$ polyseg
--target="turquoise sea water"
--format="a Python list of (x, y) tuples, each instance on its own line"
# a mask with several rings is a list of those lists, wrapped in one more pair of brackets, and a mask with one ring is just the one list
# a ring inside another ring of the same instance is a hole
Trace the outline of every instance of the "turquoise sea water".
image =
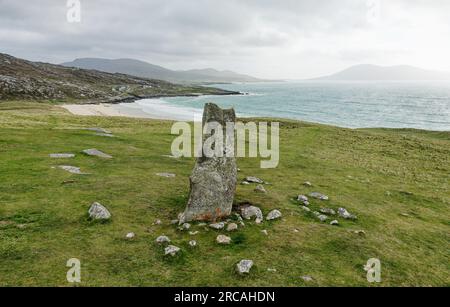
[(137, 102), (145, 113), (146, 107), (158, 112), (174, 114), (178, 113), (180, 118), (201, 114), (204, 103), (213, 101), (223, 107), (234, 107), (239, 116), (258, 116), (287, 118), (354, 128), (369, 127), (415, 128), (431, 130), (443, 130), (450, 131), (450, 82), (278, 82), (276, 83), (229, 84), (214, 85), (217, 87), (248, 93), (247, 95), (235, 96), (180, 97), (154, 100), (142, 100)]

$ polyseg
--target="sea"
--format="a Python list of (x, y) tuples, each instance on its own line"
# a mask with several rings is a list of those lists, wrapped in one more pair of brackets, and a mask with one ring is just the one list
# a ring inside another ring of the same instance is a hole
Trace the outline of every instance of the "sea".
[(368, 82), (304, 81), (289, 81), (285, 82), (247, 83), (220, 84), (210, 85), (228, 90), (239, 91), (243, 95), (228, 96), (177, 97), (158, 99), (143, 99), (130, 104), (121, 104), (122, 108), (138, 113), (147, 114), (153, 117), (180, 120), (200, 120), (204, 103), (213, 102), (224, 108), (234, 107), (238, 116), (243, 117), (267, 117), (292, 119), (316, 123), (320, 123), (349, 128), (371, 128), (375, 127), (398, 128), (411, 128), (440, 131), (450, 131), (450, 81), (398, 82), (400, 81), (382, 82), (372, 81)]

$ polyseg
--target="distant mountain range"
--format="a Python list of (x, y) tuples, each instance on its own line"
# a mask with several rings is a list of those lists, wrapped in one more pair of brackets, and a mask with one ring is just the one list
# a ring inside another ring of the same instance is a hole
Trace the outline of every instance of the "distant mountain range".
[(111, 73), (121, 73), (140, 77), (163, 80), (178, 83), (220, 83), (243, 82), (259, 82), (266, 81), (250, 76), (236, 73), (232, 71), (219, 71), (211, 68), (205, 69), (183, 70), (172, 70), (142, 61), (133, 59), (115, 59), (93, 58), (81, 58), (70, 62), (62, 63), (63, 66), (90, 69)]
[(346, 81), (378, 81), (376, 80), (385, 81), (393, 81), (397, 80), (412, 81), (416, 80), (417, 81), (421, 80), (425, 81), (438, 80), (450, 80), (450, 73), (446, 72), (427, 70), (405, 65), (391, 66), (380, 66), (364, 64), (365, 65), (357, 65), (331, 75), (313, 79), (314, 80)]
[(139, 77), (125, 74), (110, 73), (38, 62), (33, 62), (21, 59), (5, 54), (0, 53), (0, 102), (10, 100), (33, 100), (63, 102), (90, 103), (109, 102), (113, 103), (131, 101), (146, 98), (181, 96), (222, 95), (231, 95), (240, 93), (210, 87), (181, 85), (159, 80)]

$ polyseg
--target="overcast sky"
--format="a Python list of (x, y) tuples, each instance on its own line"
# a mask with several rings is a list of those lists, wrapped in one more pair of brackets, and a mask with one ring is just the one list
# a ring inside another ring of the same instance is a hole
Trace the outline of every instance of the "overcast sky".
[(367, 63), (383, 65), (407, 64), (429, 69), (450, 70), (450, 1), (442, 0), (227, 0), (81, 0), (81, 23), (68, 23), (66, 0), (0, 0), (0, 52), (28, 59), (59, 63), (81, 57), (136, 58), (173, 69), (207, 68), (227, 69), (264, 78), (307, 78), (335, 72), (351, 65)]

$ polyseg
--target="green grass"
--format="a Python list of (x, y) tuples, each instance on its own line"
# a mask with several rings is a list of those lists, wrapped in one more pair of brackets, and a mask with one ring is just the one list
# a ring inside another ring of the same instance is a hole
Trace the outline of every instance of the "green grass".
[[(380, 258), (382, 265), (382, 286), (449, 286), (450, 192), (450, 133), (407, 130), (375, 129), (353, 130), (293, 121), (282, 122), (280, 136), (281, 150), (279, 168), (263, 170), (259, 168), (259, 159), (239, 159), (239, 181), (246, 176), (257, 176), (269, 182), (267, 196), (253, 193), (254, 186), (238, 186), (236, 201), (249, 201), (261, 207), (265, 214), (276, 208), (283, 212), (282, 220), (257, 225), (250, 223), (231, 235), (235, 242), (229, 246), (219, 246), (214, 242), (218, 232), (194, 225), (192, 229), (201, 231), (196, 237), (179, 231), (169, 223), (185, 208), (189, 188), (188, 177), (194, 165), (194, 159), (174, 159), (161, 157), (170, 153), (170, 145), (175, 136), (170, 135), (171, 121), (71, 116), (58, 106), (32, 103), (0, 103), (0, 286), (69, 286), (66, 280), (68, 258), (80, 258), (82, 267), (82, 286), (345, 286), (375, 286), (368, 283), (363, 268), (369, 258)], [(291, 198), (311, 191), (319, 191), (330, 196), (329, 202), (312, 201), (311, 208), (318, 209), (323, 205), (336, 209), (342, 205), (360, 218), (356, 221), (341, 221), (339, 228), (321, 222), (305, 212)], [(113, 216), (110, 223), (94, 223), (87, 220), (86, 212), (93, 201), (98, 201), (109, 208)], [(161, 234), (169, 236), (174, 244), (182, 248), (182, 253), (174, 258), (164, 257), (162, 248), (153, 242)], [(234, 265), (242, 259), (252, 259), (256, 263), (250, 276), (240, 277), (234, 271)], [(82, 155), (80, 151), (89, 148), (96, 148), (114, 156), (113, 160), (103, 160)], [(78, 166), (90, 175), (76, 176), (51, 167), (62, 164)], [(82, 128), (102, 127), (113, 131), (117, 138), (104, 138)], [(48, 153), (70, 152), (77, 153), (76, 159), (62, 160), (49, 159)], [(175, 172), (177, 178), (163, 178), (156, 176), (156, 172)], [(126, 241), (123, 236), (132, 231), (138, 235), (134, 241)], [(300, 278), (304, 275), (311, 275), (315, 281), (307, 284)], [(193, 250), (187, 243), (195, 238), (199, 245)], [(365, 230), (366, 236), (354, 235), (353, 230)], [(314, 187), (308, 188), (301, 185), (305, 181), (313, 182)], [(162, 219), (163, 225), (152, 225), (156, 219)], [(269, 272), (266, 268), (275, 268), (278, 272)], [(260, 233), (267, 228), (269, 236)]]

